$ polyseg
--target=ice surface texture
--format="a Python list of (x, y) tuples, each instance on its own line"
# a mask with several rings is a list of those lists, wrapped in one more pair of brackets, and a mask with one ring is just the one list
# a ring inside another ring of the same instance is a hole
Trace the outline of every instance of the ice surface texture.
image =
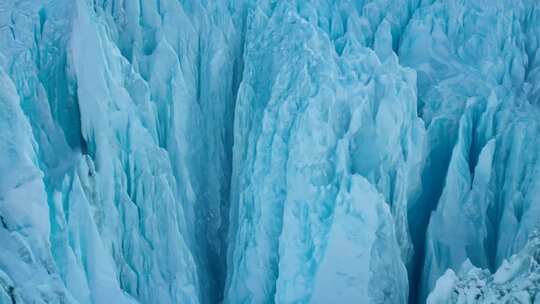
[(463, 265), (458, 276), (450, 268), (437, 282), (435, 288), (428, 298), (427, 303), (432, 304), (444, 304), (457, 303), (461, 304), (486, 303), (539, 303), (540, 283), (540, 235), (538, 231), (529, 241), (524, 249), (509, 259), (504, 261), (497, 271), (492, 276), (488, 270), (482, 270), (473, 266), (468, 259)]
[(0, 303), (426, 303), (496, 303), (501, 302), (540, 303), (538, 233), (540, 211), (540, 2), (533, 0), (317, 0), (0, 0)]

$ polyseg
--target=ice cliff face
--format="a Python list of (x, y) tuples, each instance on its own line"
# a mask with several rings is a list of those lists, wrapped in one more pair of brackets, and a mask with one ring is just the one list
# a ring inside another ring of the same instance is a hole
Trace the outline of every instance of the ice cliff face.
[(45, 0), (0, 0), (0, 303), (424, 303), (495, 303), (502, 301), (540, 302), (536, 228), (540, 226), (540, 4), (534, 0), (460, 1), (337, 1)]
[(222, 16), (227, 7), (183, 6), (175, 0), (164, 3), (150, 2), (20, 1), (3, 1), (1, 5), (2, 103), (2, 160), (1, 189), (2, 241), (6, 246), (1, 257), (2, 283), (6, 301), (29, 303), (36, 302), (120, 303), (138, 301), (144, 303), (187, 303), (212, 302), (222, 263), (220, 232), (222, 208), (228, 199), (232, 114), (234, 109), (235, 61), (240, 57), (232, 47), (240, 41), (230, 17)]

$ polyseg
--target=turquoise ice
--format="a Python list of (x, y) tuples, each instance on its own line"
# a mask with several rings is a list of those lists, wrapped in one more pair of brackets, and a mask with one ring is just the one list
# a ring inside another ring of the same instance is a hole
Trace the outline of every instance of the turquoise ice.
[(0, 303), (454, 303), (497, 303), (503, 301), (540, 304), (539, 230), (540, 217), (540, 3), (535, 0), (204, 0), (0, 0)]

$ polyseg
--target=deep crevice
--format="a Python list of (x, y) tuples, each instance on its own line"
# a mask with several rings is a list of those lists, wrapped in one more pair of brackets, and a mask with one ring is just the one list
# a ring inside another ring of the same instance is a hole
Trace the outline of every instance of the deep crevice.
[(414, 249), (414, 253), (412, 263), (409, 268), (409, 303), (420, 303), (420, 293), (425, 254), (425, 245), (427, 229), (429, 224), (431, 214), (437, 207), (439, 199), (442, 194), (451, 157), (454, 138), (434, 146), (427, 157), (426, 166), (423, 171), (421, 180), (423, 189), (420, 196), (417, 201), (410, 205), (408, 209), (409, 228)]

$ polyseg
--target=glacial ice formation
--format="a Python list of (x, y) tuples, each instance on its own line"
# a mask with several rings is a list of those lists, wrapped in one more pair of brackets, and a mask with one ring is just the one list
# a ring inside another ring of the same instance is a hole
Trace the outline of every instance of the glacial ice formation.
[(457, 303), (530, 303), (538, 303), (538, 293), (540, 293), (540, 235), (537, 231), (528, 242), (525, 248), (508, 260), (504, 260), (500, 267), (494, 274), (490, 275), (489, 270), (483, 270), (473, 266), (468, 259), (463, 265), (458, 276), (450, 269), (441, 277), (438, 280), (435, 288), (428, 298), (427, 303), (434, 304)]
[(540, 2), (533, 0), (0, 0), (0, 303), (436, 303), (540, 303), (537, 231), (540, 221)]

